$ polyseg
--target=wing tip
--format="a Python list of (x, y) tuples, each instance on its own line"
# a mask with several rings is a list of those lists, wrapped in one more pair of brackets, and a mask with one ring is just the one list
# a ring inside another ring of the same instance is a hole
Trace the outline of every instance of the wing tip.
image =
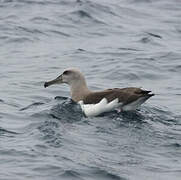
[(152, 94), (147, 94), (151, 97), (156, 95), (154, 94), (153, 92)]
[(151, 92), (153, 91), (143, 90), (142, 90), (141, 94), (142, 92), (142, 94), (147, 96), (150, 97), (154, 96), (156, 94), (152, 93)]

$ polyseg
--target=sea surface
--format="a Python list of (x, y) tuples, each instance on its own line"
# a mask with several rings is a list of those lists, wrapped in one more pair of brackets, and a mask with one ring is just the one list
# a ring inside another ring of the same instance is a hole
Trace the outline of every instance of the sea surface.
[[(181, 180), (181, 175), (181, 0), (175, 0), (0, 0), (0, 180)], [(62, 73), (65, 68), (76, 67), (83, 72), (87, 80), (89, 88), (93, 90), (101, 90), (106, 88), (134, 86), (152, 90), (155, 96), (151, 98), (137, 111), (124, 113), (110, 112), (97, 117), (88, 118), (84, 116), (78, 105), (71, 101), (69, 93), (69, 87), (65, 85), (56, 85), (45, 89), (43, 86), (44, 82), (55, 78)]]

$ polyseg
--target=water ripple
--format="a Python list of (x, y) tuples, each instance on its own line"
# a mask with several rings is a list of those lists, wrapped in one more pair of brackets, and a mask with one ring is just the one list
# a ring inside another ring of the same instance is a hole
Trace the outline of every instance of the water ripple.
[[(0, 179), (82, 179), (86, 180), (99, 179), (119, 179), (123, 180), (134, 179), (156, 179), (163, 180), (167, 179), (180, 180), (181, 175), (180, 171), (181, 157), (180, 153), (181, 141), (180, 84), (181, 60), (181, 28), (180, 24), (181, 6), (179, 0), (124, 0), (120, 1), (96, 0), (2, 0), (0, 4), (0, 72), (1, 77), (0, 118)], [(100, 90), (108, 88), (134, 86), (154, 91), (155, 96), (151, 98), (137, 111), (120, 113), (114, 112), (105, 113), (97, 117), (84, 117), (79, 105), (70, 100), (70, 89), (65, 85), (56, 85), (45, 90), (43, 86), (44, 82), (55, 77), (69, 67), (77, 67), (85, 74), (88, 86), (93, 90)]]

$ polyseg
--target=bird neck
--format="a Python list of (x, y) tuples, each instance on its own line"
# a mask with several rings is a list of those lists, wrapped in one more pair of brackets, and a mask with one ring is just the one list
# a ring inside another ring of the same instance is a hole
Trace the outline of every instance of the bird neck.
[(86, 80), (80, 80), (82, 81), (77, 81), (72, 83), (70, 86), (71, 92), (71, 96), (72, 100), (76, 101), (74, 102), (79, 102), (79, 101), (84, 99), (84, 97), (88, 95), (91, 91), (89, 90), (85, 81)]

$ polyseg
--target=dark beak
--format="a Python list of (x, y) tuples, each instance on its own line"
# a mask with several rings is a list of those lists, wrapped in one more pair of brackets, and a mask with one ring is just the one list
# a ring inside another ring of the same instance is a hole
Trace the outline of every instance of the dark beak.
[(63, 83), (62, 80), (62, 75), (60, 75), (60, 76), (53, 80), (45, 82), (44, 85), (45, 88), (51, 85), (55, 84), (59, 84)]

